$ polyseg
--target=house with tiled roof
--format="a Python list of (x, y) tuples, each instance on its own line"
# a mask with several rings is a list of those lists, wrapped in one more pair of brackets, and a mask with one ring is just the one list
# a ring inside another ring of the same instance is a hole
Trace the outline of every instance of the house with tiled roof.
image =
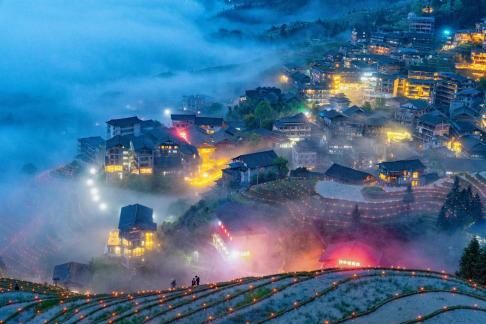
[(411, 159), (409, 160), (405, 160), (387, 161), (379, 163), (378, 166), (379, 179), (385, 184), (394, 186), (407, 185), (417, 186), (425, 184), (424, 176), (426, 167), (419, 159)]
[(232, 159), (228, 168), (222, 170), (223, 172), (223, 177), (221, 182), (223, 186), (232, 187), (243, 187), (264, 182), (275, 179), (282, 176), (280, 173), (278, 161), (278, 156), (272, 149), (267, 151), (257, 152), (238, 156)]

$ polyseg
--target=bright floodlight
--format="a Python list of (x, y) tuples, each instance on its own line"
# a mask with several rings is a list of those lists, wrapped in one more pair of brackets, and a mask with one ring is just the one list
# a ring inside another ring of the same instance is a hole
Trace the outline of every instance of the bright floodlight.
[(98, 202), (100, 199), (101, 198), (97, 195), (94, 195), (92, 198), (92, 199), (94, 202)]
[(93, 167), (92, 166), (89, 170), (89, 173), (92, 175), (96, 174), (96, 169)]
[(451, 30), (447, 29), (446, 28), (443, 32), (444, 35), (449, 36), (451, 34)]
[(107, 209), (107, 207), (106, 203), (100, 203), (99, 207), (100, 211), (101, 209), (102, 211)]
[(90, 191), (91, 194), (93, 195), (97, 195), (99, 191), (97, 188), (92, 188)]
[(310, 112), (309, 111), (305, 111), (304, 114), (307, 118), (308, 117), (310, 116)]
[(88, 186), (92, 186), (94, 183), (93, 179), (87, 179), (86, 183)]
[(165, 109), (164, 110), (164, 114), (165, 116), (169, 116), (171, 113), (171, 109), (167, 108)]

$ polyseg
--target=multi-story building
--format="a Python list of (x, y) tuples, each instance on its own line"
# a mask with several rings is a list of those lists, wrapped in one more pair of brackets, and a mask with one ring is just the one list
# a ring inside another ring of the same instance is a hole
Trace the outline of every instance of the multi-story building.
[(288, 137), (291, 141), (298, 141), (307, 138), (311, 137), (311, 124), (303, 113), (298, 113), (296, 115), (279, 119), (275, 121), (273, 126), (273, 130), (280, 132)]
[(471, 62), (462, 62), (456, 64), (456, 69), (468, 71), (468, 75), (478, 80), (486, 75), (486, 49), (479, 49), (471, 51), (471, 59), (470, 57)]
[(121, 178), (125, 175), (130, 174), (149, 175), (157, 173), (166, 174), (175, 173), (189, 169), (197, 163), (199, 156), (196, 147), (185, 142), (172, 134), (170, 130), (162, 127), (158, 127), (139, 136), (128, 135), (122, 136), (118, 135), (106, 141), (105, 164), (105, 171), (112, 179)]
[(432, 101), (433, 92), (435, 81), (431, 80), (423, 79), (413, 79), (409, 78), (404, 81), (403, 88), (403, 94), (406, 98), (415, 99), (419, 99), (424, 100), (430, 102)]
[(421, 142), (427, 146), (431, 146), (436, 147), (443, 146), (445, 139), (449, 136), (450, 132), (450, 123), (447, 117), (439, 111), (435, 110), (435, 111), (430, 112), (423, 115), (418, 119), (415, 129), (414, 137)]
[(161, 124), (153, 120), (141, 120), (136, 116), (124, 118), (116, 119), (112, 119), (106, 122), (107, 126), (107, 138), (111, 138), (118, 135), (124, 136), (129, 135), (139, 136), (143, 131), (147, 131), (155, 128)]
[(411, 13), (408, 16), (409, 33), (422, 33), (433, 34), (435, 29), (435, 19), (434, 17), (426, 16), (418, 16), (415, 14)]
[(277, 154), (272, 150), (265, 151), (241, 155), (232, 159), (232, 162), (229, 163), (229, 167), (223, 170), (223, 176), (220, 183), (229, 188), (239, 188), (261, 183), (278, 178), (280, 176), (278, 167)]
[(105, 154), (105, 140), (97, 135), (93, 137), (78, 138), (78, 150), (76, 158), (79, 160), (92, 165), (99, 166), (103, 165), (104, 158)]
[(417, 120), (427, 112), (429, 108), (429, 104), (427, 101), (421, 100), (412, 99), (407, 102), (401, 105), (395, 112), (394, 119), (401, 124), (405, 125), (409, 127), (415, 127)]
[(117, 256), (129, 258), (134, 258), (138, 259), (143, 257), (146, 253), (154, 250), (158, 247), (157, 232), (156, 234), (157, 226), (153, 219), (153, 209), (147, 207), (139, 204), (135, 204), (122, 207), (120, 215), (118, 229), (111, 231), (108, 238), (106, 250), (106, 254), (113, 256)]
[(436, 83), (433, 92), (433, 103), (440, 108), (443, 112), (448, 113), (451, 102), (456, 98), (456, 94), (465, 89), (474, 87), (474, 81), (460, 75), (454, 73), (446, 72), (440, 72), (439, 75), (439, 79)]
[(451, 102), (449, 110), (449, 117), (453, 118), (460, 115), (468, 115), (474, 118), (478, 117), (481, 112), (481, 105), (484, 101), (484, 97), (483, 93), (473, 88), (469, 88), (461, 91), (456, 94), (455, 99)]
[(304, 140), (299, 142), (292, 147), (292, 164), (293, 168), (305, 167), (310, 170), (314, 169), (317, 164), (317, 160), (318, 150), (316, 145), (312, 141), (308, 140)]

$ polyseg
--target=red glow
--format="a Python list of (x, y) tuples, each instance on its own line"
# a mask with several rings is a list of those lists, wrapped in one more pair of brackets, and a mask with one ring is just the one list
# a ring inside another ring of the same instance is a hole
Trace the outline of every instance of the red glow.
[(187, 131), (183, 130), (178, 130), (177, 132), (177, 136), (182, 139), (188, 143), (190, 143), (188, 138), (188, 134)]
[(320, 260), (324, 267), (360, 267), (377, 266), (380, 264), (381, 256), (380, 252), (365, 244), (355, 241), (333, 244), (327, 247), (322, 255)]

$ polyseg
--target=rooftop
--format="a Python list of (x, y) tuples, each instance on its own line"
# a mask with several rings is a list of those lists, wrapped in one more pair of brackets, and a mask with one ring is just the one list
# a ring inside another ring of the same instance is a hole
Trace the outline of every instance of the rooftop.
[(248, 168), (253, 169), (260, 167), (266, 167), (274, 165), (275, 161), (279, 156), (272, 150), (267, 151), (257, 152), (238, 156), (233, 159), (233, 161), (242, 161)]
[(425, 165), (418, 159), (413, 159), (409, 160), (405, 160), (389, 161), (378, 163), (379, 167), (391, 172), (397, 172), (405, 170), (421, 170), (425, 169)]
[(326, 176), (342, 181), (362, 182), (372, 175), (371, 174), (357, 170), (335, 163), (325, 172)]
[(118, 227), (121, 232), (128, 232), (134, 229), (141, 230), (145, 230), (156, 231), (156, 224), (153, 220), (153, 209), (147, 207), (139, 204), (134, 204), (123, 207), (120, 214), (119, 225)]
[(134, 125), (135, 124), (142, 122), (143, 121), (136, 116), (132, 116), (132, 117), (121, 118), (117, 119), (112, 119), (106, 122), (108, 125), (116, 127), (129, 127)]

